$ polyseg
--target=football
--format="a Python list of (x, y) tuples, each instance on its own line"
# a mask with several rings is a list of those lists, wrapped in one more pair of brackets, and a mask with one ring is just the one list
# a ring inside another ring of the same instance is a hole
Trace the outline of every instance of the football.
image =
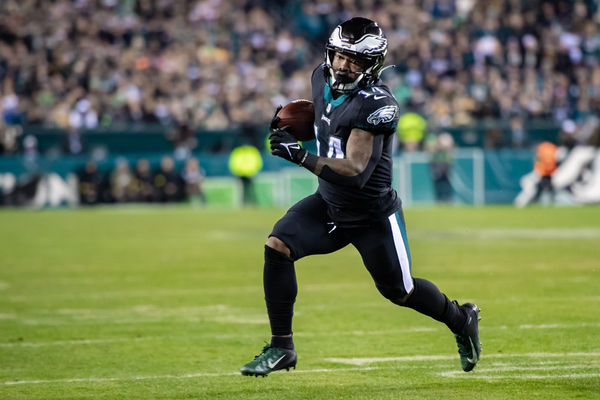
[(313, 124), (314, 124), (314, 105), (311, 101), (303, 99), (298, 99), (289, 103), (282, 108), (277, 115), (280, 119), (278, 124), (278, 128), (289, 127), (289, 131), (300, 141), (307, 141), (315, 139)]

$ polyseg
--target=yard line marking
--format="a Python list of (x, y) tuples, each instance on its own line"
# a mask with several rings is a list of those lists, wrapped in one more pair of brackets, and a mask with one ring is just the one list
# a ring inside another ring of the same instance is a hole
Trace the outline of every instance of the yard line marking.
[(5, 385), (37, 384), (52, 383), (63, 383), (86, 382), (111, 382), (115, 381), (140, 380), (165, 379), (181, 379), (201, 377), (215, 377), (232, 375), (236, 375), (240, 373), (228, 372), (224, 373), (197, 373), (181, 375), (162, 375), (144, 376), (122, 377), (111, 377), (97, 378), (93, 377), (83, 378), (72, 378), (48, 380), (40, 380), (6, 381), (2, 383)]
[(534, 240), (549, 239), (595, 239), (600, 238), (600, 229), (592, 227), (582, 227), (580, 228), (503, 228), (481, 229), (443, 230), (439, 231), (425, 230), (411, 230), (411, 237), (416, 238), (455, 239), (460, 239), (473, 238), (482, 240), (497, 239), (530, 239)]
[(257, 316), (253, 317), (251, 316), (245, 317), (241, 317), (233, 315), (219, 315), (221, 316), (216, 316), (205, 319), (216, 322), (225, 323), (239, 324), (256, 325), (264, 325), (268, 324), (268, 320), (267, 316)]
[[(170, 289), (139, 289), (112, 291), (76, 293), (72, 292), (49, 293), (44, 296), (54, 299), (99, 299), (103, 300), (109, 298), (148, 297), (152, 299), (158, 296), (165, 297), (190, 296), (213, 295), (248, 293), (258, 293), (263, 292), (263, 287), (259, 285), (248, 285), (246, 286), (231, 286), (216, 288)], [(334, 284), (309, 284), (301, 285), (301, 290), (306, 291), (329, 291), (338, 289), (340, 290), (350, 288), (360, 287), (371, 288), (367, 283), (360, 282), (343, 282)], [(31, 301), (31, 297), (22, 295), (7, 296), (8, 300), (15, 302), (26, 302)], [(75, 284), (81, 281), (78, 279), (73, 279)]]
[(524, 374), (503, 376), (495, 375), (466, 374), (460, 371), (454, 371), (452, 372), (442, 373), (439, 375), (450, 378), (465, 378), (485, 380), (505, 380), (509, 379), (528, 380), (551, 379), (574, 379), (593, 378), (600, 377), (600, 373), (577, 373), (571, 374), (549, 375), (544, 375)]
[(430, 332), (434, 332), (440, 330), (439, 328), (435, 327), (414, 327), (412, 328), (399, 329), (391, 330), (376, 330), (370, 331), (356, 330), (352, 331), (330, 332), (302, 332), (294, 333), (294, 336), (303, 337), (330, 336), (364, 336), (387, 335), (392, 335), (400, 333), (409, 333)]
[(550, 324), (540, 324), (536, 325), (528, 324), (519, 325), (519, 329), (552, 329), (569, 328), (592, 327), (600, 327), (600, 323), (590, 323), (582, 322), (584, 323), (568, 324), (562, 324), (558, 323)]
[[(417, 326), (400, 329), (366, 331), (362, 330), (331, 332), (296, 332), (294, 336), (303, 337), (340, 336), (370, 336), (393, 335), (404, 333), (437, 332), (443, 330), (443, 327), (422, 327)], [(152, 337), (142, 337), (97, 339), (63, 340), (40, 342), (18, 342), (0, 343), (0, 347), (10, 348), (11, 347), (37, 347), (48, 346), (90, 344), (133, 341), (144, 339), (162, 340), (165, 338), (158, 336)], [(530, 324), (518, 326), (518, 329), (564, 329), (588, 327), (600, 327), (600, 323), (577, 323), (573, 324), (544, 324), (534, 325)], [(251, 324), (267, 324), (266, 318), (259, 317), (253, 318), (249, 317), (245, 318), (241, 318), (230, 316), (221, 316), (204, 319), (226, 323)], [(199, 334), (198, 337), (208, 337), (220, 340), (247, 338), (255, 337), (257, 335), (251, 334), (234, 333), (216, 334), (211, 333), (209, 334)], [(492, 330), (497, 329), (504, 330), (511, 328), (505, 325), (498, 326), (483, 326), (484, 330)], [(33, 320), (24, 319), (20, 321), (26, 321), (32, 324)], [(112, 321), (115, 323), (126, 323), (119, 321)], [(193, 318), (189, 317), (185, 320), (193, 320)], [(140, 322), (139, 319), (134, 322)]]
[[(545, 371), (566, 369), (570, 370), (575, 369), (590, 369), (595, 368), (599, 365), (597, 363), (593, 363), (588, 365), (569, 365), (562, 363), (564, 364), (554, 365), (526, 366), (510, 365), (498, 367), (490, 368), (478, 368), (477, 371), (478, 373), (489, 372), (495, 372), (526, 371)], [(440, 374), (446, 374), (450, 372), (443, 372)], [(454, 372), (461, 372), (459, 371), (451, 371)]]
[[(46, 380), (15, 380), (2, 382), (2, 385), (8, 386), (32, 384), (48, 384), (98, 382), (131, 381), (148, 380), (179, 379), (184, 379), (208, 377), (241, 376), (240, 372), (227, 372), (205, 373), (200, 372), (180, 375), (156, 375), (124, 377), (108, 377), (98, 378), (94, 377), (80, 378), (73, 378)], [(558, 379), (581, 378), (599, 377), (600, 373), (582, 373), (555, 375), (523, 375), (509, 376), (466, 374), (461, 371), (447, 371), (438, 374), (442, 376), (452, 378), (464, 378), (489, 379), (499, 380), (500, 379)], [(345, 372), (358, 371), (370, 371), (383, 369), (383, 367), (374, 366), (368, 367), (362, 367), (333, 368), (321, 368), (302, 370), (295, 370), (294, 373), (303, 373), (307, 374), (314, 373)], [(392, 369), (411, 368), (408, 366), (396, 367)], [(541, 367), (539, 368), (556, 369), (552, 367)], [(572, 368), (572, 366), (565, 366), (562, 368)], [(479, 370), (479, 372), (483, 371), (487, 372), (489, 370)], [(564, 353), (567, 354), (580, 354), (578, 353)], [(493, 369), (488, 369), (491, 371), (498, 371)]]
[(22, 342), (0, 343), (0, 347), (41, 347), (48, 346), (73, 345), (77, 345), (98, 344), (105, 343), (126, 342), (143, 340), (154, 339), (156, 337), (137, 337), (133, 338), (123, 338), (101, 339), (91, 339), (69, 340), (65, 340), (42, 342)]
[[(457, 357), (454, 355), (416, 355), (412, 356), (381, 357), (363, 358), (326, 358), (323, 360), (331, 362), (361, 366), (367, 364), (388, 362), (407, 361), (427, 361), (452, 360)], [(489, 354), (485, 353), (481, 356), (487, 359), (492, 358), (516, 358), (520, 357), (535, 358), (568, 357), (596, 357), (600, 356), (600, 352), (589, 352), (553, 353), (538, 352), (534, 353), (495, 353)]]
[[(126, 342), (144, 340), (163, 340), (166, 338), (159, 336), (144, 336), (142, 337), (118, 338), (96, 339), (63, 340), (39, 342), (16, 341), (7, 343), (0, 343), (0, 347), (10, 348), (13, 347), (33, 347), (56, 346), (65, 345), (69, 346), (74, 345), (82, 345), (121, 342)], [(438, 330), (436, 328), (416, 327), (398, 330), (382, 331), (357, 331), (331, 332), (299, 332), (294, 336), (307, 337), (315, 337), (335, 335), (358, 336), (381, 335), (416, 332), (429, 332)], [(220, 340), (234, 339), (255, 337), (257, 335), (246, 334), (228, 333), (226, 334), (201, 334), (197, 337), (208, 337)], [(265, 319), (262, 323), (268, 323)], [(253, 324), (258, 322), (251, 321)]]
[[(240, 372), (217, 372), (215, 373), (194, 373), (179, 375), (156, 375), (144, 376), (122, 377), (110, 377), (98, 378), (94, 377), (82, 378), (52, 379), (54, 380), (19, 380), (2, 382), (3, 385), (9, 386), (13, 385), (36, 384), (70, 383), (91, 382), (103, 382), (126, 381), (149, 380), (174, 379), (184, 379), (206, 377), (239, 376), (242, 376)], [(295, 370), (294, 373), (322, 373), (337, 372), (360, 371), (368, 371), (381, 369), (381, 367), (349, 367), (347, 368), (323, 368), (303, 370)]]
[[(258, 285), (253, 285), (249, 286), (230, 286), (218, 288), (164, 289), (139, 289), (112, 291), (92, 292), (76, 292), (62, 291), (44, 294), (44, 298), (59, 299), (98, 299), (105, 300), (109, 298), (147, 297), (153, 299), (161, 297), (199, 296), (212, 294), (219, 295), (231, 293), (237, 294), (242, 293), (258, 293), (263, 291), (263, 287)], [(299, 284), (300, 291), (328, 291), (350, 287), (372, 289), (372, 287), (364, 283), (354, 283), (348, 282), (346, 283), (332, 284), (328, 285), (322, 284)], [(570, 296), (534, 296), (536, 301), (553, 302), (563, 302), (566, 300), (577, 300), (583, 302), (591, 301), (596, 302), (600, 301), (600, 296), (580, 295), (575, 294)], [(37, 298), (25, 295), (8, 295), (4, 298), (12, 302), (24, 303), (28, 303)], [(524, 299), (531, 298), (522, 296), (518, 298), (505, 298), (501, 300), (487, 300), (487, 303), (504, 303), (509, 302), (522, 303)], [(378, 301), (374, 302), (364, 303), (370, 306), (381, 306), (382, 302)], [(310, 305), (311, 308), (322, 308), (331, 306), (320, 306)], [(106, 283), (116, 282), (116, 279), (107, 279)], [(48, 282), (48, 279), (40, 279), (40, 282)], [(74, 285), (81, 280), (73, 279)], [(132, 282), (138, 282), (133, 279)]]
[(405, 356), (385, 357), (363, 358), (326, 358), (323, 360), (330, 362), (354, 365), (360, 366), (366, 364), (385, 362), (406, 361), (431, 361), (448, 360), (452, 360), (456, 358), (456, 356), (444, 355), (417, 355), (413, 356)]
[[(262, 286), (256, 285), (250, 285), (246, 286), (232, 286), (216, 288), (180, 289), (140, 289), (113, 291), (93, 292), (77, 293), (71, 292), (49, 293), (44, 296), (54, 299), (99, 299), (104, 300), (107, 298), (116, 298), (141, 297), (146, 296), (152, 298), (159, 296), (169, 297), (170, 296), (197, 296), (213, 294), (246, 293), (263, 292)], [(26, 302), (31, 300), (31, 296), (16, 295), (6, 297), (10, 300), (17, 302)]]
[[(410, 333), (433, 332), (442, 330), (442, 328), (432, 327), (415, 327), (411, 328), (390, 330), (381, 330), (365, 331), (361, 330), (347, 331), (334, 331), (302, 332), (294, 333), (294, 337), (311, 337), (334, 336), (365, 336), (388, 335), (395, 335), (403, 333)], [(227, 334), (215, 334), (205, 335), (214, 338), (221, 340), (226, 339), (252, 338), (257, 336), (254, 334), (225, 333)]]

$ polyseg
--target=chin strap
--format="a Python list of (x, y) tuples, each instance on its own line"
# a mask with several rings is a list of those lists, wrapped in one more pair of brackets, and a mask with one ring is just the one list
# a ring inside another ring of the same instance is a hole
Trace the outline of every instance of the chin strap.
[(331, 89), (341, 93), (349, 93), (353, 91), (358, 88), (360, 84), (363, 79), (369, 73), (365, 72), (361, 73), (357, 79), (350, 83), (345, 83), (339, 82), (335, 79), (335, 75), (333, 69), (330, 65), (325, 64), (324, 73), (325, 80), (327, 84)]
[(359, 85), (362, 79), (364, 78), (365, 74), (361, 73), (358, 78), (353, 81), (354, 82), (346, 83), (339, 82), (335, 79), (335, 75), (333, 72), (331, 75), (331, 85), (330, 83), (331, 88), (340, 92), (350, 92), (356, 89)]

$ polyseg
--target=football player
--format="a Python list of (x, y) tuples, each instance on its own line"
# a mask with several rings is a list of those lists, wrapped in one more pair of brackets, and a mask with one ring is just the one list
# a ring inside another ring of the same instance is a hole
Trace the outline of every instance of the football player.
[(276, 370), (295, 368), (297, 360), (292, 334), (293, 306), (298, 292), (294, 266), (295, 261), (309, 255), (331, 253), (350, 244), (357, 248), (380, 293), (395, 304), (413, 309), (447, 325), (456, 337), (462, 369), (470, 372), (479, 360), (481, 346), (478, 333), (479, 307), (470, 303), (460, 304), (449, 300), (432, 282), (411, 276), (411, 261), (400, 198), (392, 187), (392, 139), (399, 117), (398, 104), (389, 90), (379, 79), (387, 51), (387, 41), (380, 27), (372, 20), (357, 17), (344, 22), (334, 29), (326, 46), (325, 62), (318, 66), (312, 74), (312, 93), (315, 111), (315, 130), (318, 154), (312, 154), (303, 149), (291, 133), (277, 127), (277, 112), (272, 122), (270, 140), (272, 154), (302, 166), (318, 176), (318, 191), (298, 202), (276, 223), (265, 244), (263, 285), (272, 338), (259, 355), (241, 368), (242, 375), (265, 376)]

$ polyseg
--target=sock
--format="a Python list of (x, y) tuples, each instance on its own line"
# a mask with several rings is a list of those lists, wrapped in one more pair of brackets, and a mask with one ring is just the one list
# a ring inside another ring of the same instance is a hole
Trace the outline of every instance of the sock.
[(453, 333), (458, 333), (463, 327), (466, 321), (466, 316), (461, 310), (459, 306), (451, 302), (446, 295), (439, 291), (436, 285), (431, 282), (424, 279), (414, 278), (414, 284), (415, 286), (413, 292), (405, 302), (405, 306), (409, 307), (438, 321), (445, 323)]
[(266, 305), (270, 323), (272, 335), (277, 336), (282, 336), (292, 334), (292, 327), (293, 307), (297, 293), (297, 285), (294, 264), (290, 258), (283, 254), (265, 245), (265, 260), (263, 276), (263, 281)]
[(293, 337), (291, 336), (273, 336), (271, 339), (271, 346), (274, 347), (288, 349), (293, 350), (294, 348)]

